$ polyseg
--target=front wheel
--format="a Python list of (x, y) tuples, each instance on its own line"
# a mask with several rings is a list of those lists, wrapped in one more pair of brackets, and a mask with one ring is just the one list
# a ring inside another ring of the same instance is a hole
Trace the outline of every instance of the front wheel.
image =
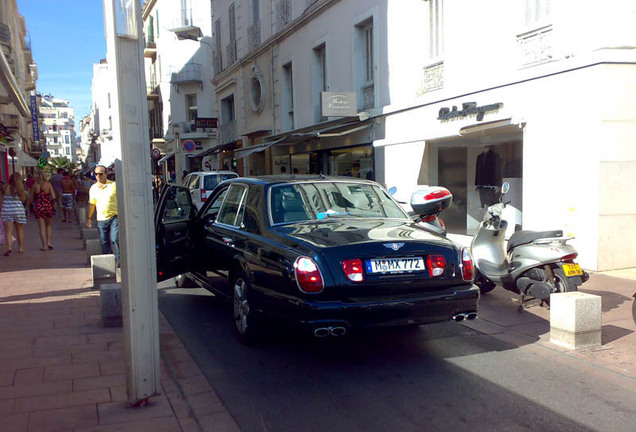
[(235, 279), (232, 288), (233, 316), (234, 329), (239, 340), (246, 345), (253, 343), (258, 338), (257, 329), (255, 325), (256, 320), (254, 316), (254, 312), (250, 303), (251, 299), (250, 286), (248, 279), (243, 273), (239, 273)]

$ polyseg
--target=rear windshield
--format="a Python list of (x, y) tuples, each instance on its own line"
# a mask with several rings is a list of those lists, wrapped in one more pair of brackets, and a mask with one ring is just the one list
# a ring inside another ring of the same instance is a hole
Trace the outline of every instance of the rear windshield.
[(408, 218), (398, 204), (393, 201), (386, 191), (379, 187), (371, 184), (344, 182), (320, 182), (318, 183), (301, 183), (276, 186), (272, 188), (270, 196), (270, 207), (273, 223), (280, 223), (313, 220), (322, 220), (334, 218)]
[(219, 183), (228, 179), (238, 177), (238, 174), (213, 174), (204, 176), (204, 182), (203, 189), (207, 190), (211, 190), (215, 188)]

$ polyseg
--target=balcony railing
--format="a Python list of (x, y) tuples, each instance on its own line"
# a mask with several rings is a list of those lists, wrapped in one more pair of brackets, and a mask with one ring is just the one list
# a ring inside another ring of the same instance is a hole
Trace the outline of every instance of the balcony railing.
[(9, 26), (3, 23), (0, 23), (0, 43), (10, 46), (11, 42), (11, 32)]
[(197, 63), (188, 63), (178, 72), (172, 73), (170, 82), (173, 84), (178, 84), (193, 83), (197, 82), (200, 83), (202, 82), (201, 73), (201, 65)]

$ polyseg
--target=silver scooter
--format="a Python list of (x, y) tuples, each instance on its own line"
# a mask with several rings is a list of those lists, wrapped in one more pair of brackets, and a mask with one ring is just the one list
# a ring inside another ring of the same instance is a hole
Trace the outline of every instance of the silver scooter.
[(477, 272), (475, 283), (479, 286), (482, 294), (489, 292), (497, 285), (520, 295), (520, 310), (529, 305), (532, 300), (537, 300), (542, 304), (549, 306), (550, 294), (562, 292), (577, 291), (578, 287), (589, 279), (589, 275), (574, 261), (578, 254), (574, 247), (566, 242), (574, 237), (563, 237), (563, 230), (537, 232), (524, 230), (515, 232), (505, 245), (505, 234), (508, 223), (501, 218), (505, 205), (504, 198), (509, 189), (509, 184), (505, 181), (501, 188), (500, 202), (493, 204), (488, 208), (476, 235), (473, 239), (471, 249)]

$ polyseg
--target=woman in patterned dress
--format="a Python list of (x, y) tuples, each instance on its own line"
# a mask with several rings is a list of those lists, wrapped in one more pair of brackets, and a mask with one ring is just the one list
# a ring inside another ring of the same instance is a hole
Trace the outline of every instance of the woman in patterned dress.
[(33, 213), (38, 222), (39, 228), (39, 232), (42, 245), (41, 251), (45, 251), (54, 249), (51, 243), (51, 222), (52, 218), (55, 214), (55, 209), (53, 205), (56, 196), (52, 186), (45, 177), (42, 171), (38, 170), (35, 175), (35, 183), (32, 188)]
[(24, 203), (28, 197), (24, 189), (23, 182), (20, 174), (15, 172), (10, 176), (9, 183), (3, 187), (3, 195), (1, 199), (1, 209), (0, 216), (4, 225), (7, 250), (3, 256), (10, 256), (12, 252), (12, 237), (14, 226), (19, 248), (19, 253), (24, 252), (24, 224), (26, 224), (26, 215)]

